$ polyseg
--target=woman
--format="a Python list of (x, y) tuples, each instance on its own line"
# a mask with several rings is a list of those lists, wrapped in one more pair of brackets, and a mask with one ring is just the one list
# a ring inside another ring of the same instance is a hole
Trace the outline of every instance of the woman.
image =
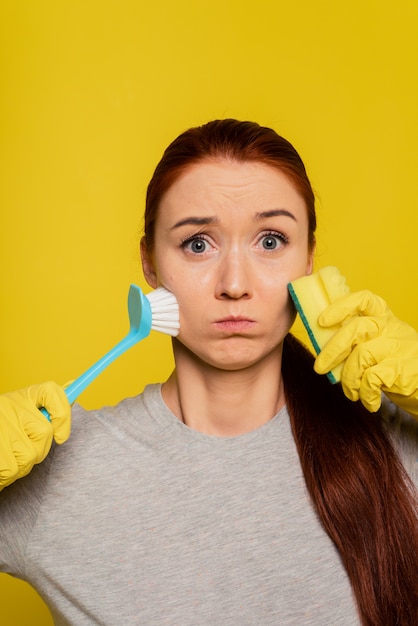
[[(116, 407), (87, 413), (78, 406), (73, 409), (72, 437), (64, 447), (53, 446), (45, 461), (0, 494), (0, 568), (29, 581), (47, 601), (57, 624), (205, 624), (242, 625), (249, 624), (417, 625), (418, 621), (417, 527), (415, 490), (389, 438), (393, 434), (405, 465), (413, 474), (418, 444), (417, 424), (392, 404), (374, 413), (347, 399), (341, 390), (313, 371), (313, 357), (288, 333), (295, 315), (286, 290), (289, 282), (312, 271), (315, 223), (314, 198), (302, 161), (291, 145), (273, 131), (253, 123), (222, 120), (185, 132), (168, 147), (148, 187), (144, 237), (141, 246), (144, 274), (151, 287), (164, 286), (175, 294), (181, 311), (181, 332), (173, 341), (175, 370), (166, 383), (147, 387), (142, 395), (122, 402)], [(364, 364), (363, 345), (371, 346), (387, 369), (403, 373), (381, 382), (380, 388), (418, 416), (418, 398), (410, 363), (418, 358), (417, 333), (394, 318), (378, 298), (360, 293), (326, 314), (351, 318), (349, 348), (345, 329), (322, 353), (315, 366), (323, 373), (350, 351), (350, 376), (342, 380), (345, 394), (369, 404), (372, 378)], [(25, 441), (24, 429), (36, 433), (40, 446), (14, 478), (24, 474), (47, 453), (53, 433), (60, 443), (68, 436), (69, 412), (61, 389), (49, 384), (3, 396), (3, 423), (14, 430), (13, 440)], [(52, 427), (37, 412), (35, 406), (45, 405), (52, 417)], [(380, 330), (368, 334), (358, 322), (360, 318)]]

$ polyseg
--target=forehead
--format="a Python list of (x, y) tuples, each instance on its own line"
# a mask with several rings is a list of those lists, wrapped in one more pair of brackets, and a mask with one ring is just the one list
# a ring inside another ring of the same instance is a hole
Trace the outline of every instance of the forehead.
[(252, 208), (256, 210), (265, 210), (269, 208), (278, 208), (278, 205), (290, 205), (299, 212), (306, 213), (306, 207), (303, 199), (288, 176), (276, 167), (256, 162), (239, 162), (226, 159), (217, 159), (200, 162), (192, 165), (186, 169), (167, 191), (161, 200), (159, 214), (178, 213), (189, 210), (225, 209), (235, 206), (243, 208)]

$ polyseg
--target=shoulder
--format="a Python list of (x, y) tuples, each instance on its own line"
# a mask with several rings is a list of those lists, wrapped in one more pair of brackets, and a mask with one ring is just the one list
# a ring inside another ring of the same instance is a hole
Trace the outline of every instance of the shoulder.
[(149, 414), (159, 410), (162, 400), (160, 390), (161, 384), (153, 384), (147, 386), (142, 392), (137, 395), (123, 399), (113, 406), (105, 406), (95, 409), (85, 409), (81, 405), (75, 404), (72, 410), (72, 431), (70, 439), (88, 431), (90, 432), (105, 427), (108, 425), (117, 427), (132, 422), (138, 424), (138, 417), (142, 418)]

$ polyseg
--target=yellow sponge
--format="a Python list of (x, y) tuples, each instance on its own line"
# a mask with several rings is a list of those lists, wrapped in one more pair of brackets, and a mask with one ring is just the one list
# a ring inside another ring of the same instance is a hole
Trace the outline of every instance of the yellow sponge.
[[(317, 321), (320, 314), (328, 305), (339, 297), (348, 293), (349, 289), (344, 278), (336, 267), (328, 266), (309, 276), (304, 276), (294, 281), (287, 286), (293, 301), (305, 327), (317, 355), (339, 326), (323, 328), (318, 325)], [(333, 383), (339, 382), (341, 378), (342, 363), (328, 373), (329, 380)]]

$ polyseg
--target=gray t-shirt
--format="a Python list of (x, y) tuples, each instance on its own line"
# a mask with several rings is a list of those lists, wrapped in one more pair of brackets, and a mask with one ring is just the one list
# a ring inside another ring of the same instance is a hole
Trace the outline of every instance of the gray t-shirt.
[[(179, 421), (164, 404), (159, 385), (151, 385), (138, 397), (125, 400), (116, 407), (87, 412), (74, 406), (72, 436), (66, 444), (54, 447), (45, 462), (35, 467), (31, 474), (0, 493), (0, 569), (31, 583), (49, 605), (56, 625), (161, 626), (266, 626), (273, 625), (358, 626), (359, 621), (350, 585), (335, 547), (322, 528), (309, 501), (291, 431), (286, 407), (259, 429), (237, 437), (220, 438), (193, 431)], [(397, 439), (402, 442), (406, 466), (417, 481), (417, 427), (411, 423), (404, 439), (395, 410), (390, 419)]]

